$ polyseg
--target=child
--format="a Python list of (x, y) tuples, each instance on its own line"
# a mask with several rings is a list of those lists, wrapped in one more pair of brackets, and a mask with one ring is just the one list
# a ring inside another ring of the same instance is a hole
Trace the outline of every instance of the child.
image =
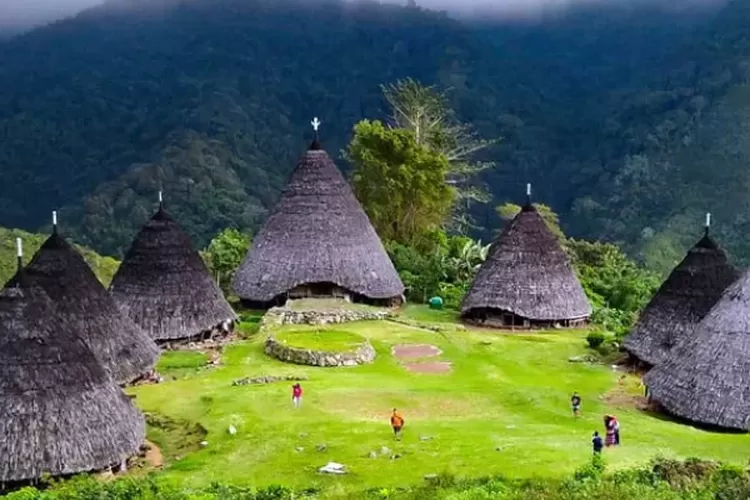
[(581, 399), (577, 392), (574, 392), (571, 398), (571, 404), (574, 416), (577, 417), (581, 414), (580, 413)]
[(391, 425), (393, 429), (394, 435), (397, 440), (401, 440), (401, 433), (403, 426), (405, 422), (403, 418), (397, 411), (398, 410), (394, 408), (390, 419)]
[(293, 393), (292, 397), (294, 406), (296, 408), (300, 408), (301, 404), (302, 391), (301, 384), (297, 383), (293, 385)]
[(603, 448), (603, 443), (602, 439), (599, 434), (596, 430), (593, 435), (592, 443), (593, 445), (593, 451), (594, 455), (602, 454), (601, 453), (601, 452)]

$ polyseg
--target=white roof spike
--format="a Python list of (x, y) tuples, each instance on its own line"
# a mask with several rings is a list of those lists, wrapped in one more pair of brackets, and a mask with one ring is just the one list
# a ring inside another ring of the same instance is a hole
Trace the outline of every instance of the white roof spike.
[(18, 259), (23, 257), (23, 243), (21, 238), (17, 237), (16, 239), (17, 255)]
[(526, 188), (526, 194), (527, 196), (531, 196), (531, 183), (527, 183)]
[(706, 216), (705, 225), (707, 228), (711, 226), (711, 213), (706, 213)]
[(57, 226), (58, 224), (57, 215), (57, 211), (53, 211), (52, 214), (52, 220), (53, 226)]

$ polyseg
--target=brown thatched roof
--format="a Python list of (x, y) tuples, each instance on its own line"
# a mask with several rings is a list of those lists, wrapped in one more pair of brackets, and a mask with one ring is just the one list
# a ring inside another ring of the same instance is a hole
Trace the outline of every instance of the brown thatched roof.
[(155, 340), (185, 339), (198, 335), (215, 327), (228, 320), (234, 320), (236, 316), (199, 255), (194, 249), (190, 238), (160, 206), (158, 211), (139, 233), (110, 285), (110, 292), (120, 311), (131, 319)]
[(588, 317), (591, 313), (591, 307), (563, 249), (534, 206), (528, 202), (492, 245), (487, 259), (481, 266), (469, 291), (463, 301), (461, 311), (464, 316), (476, 309), (491, 309), (508, 312), (533, 321), (575, 320)]
[(681, 263), (675, 268), (644, 310), (639, 321), (624, 341), (623, 347), (638, 359), (652, 365), (660, 364), (682, 337), (688, 335), (719, 299), (723, 291), (738, 278), (739, 274), (729, 261), (723, 250), (706, 234), (687, 254)]
[(234, 277), (233, 288), (240, 298), (255, 302), (267, 302), (301, 284), (314, 283), (331, 283), (371, 299), (387, 299), (401, 297), (404, 287), (380, 240), (348, 184), (326, 152), (315, 142), (300, 160), (276, 207), (255, 239), (249, 253)]
[(145, 437), (145, 423), (142, 415), (108, 376), (70, 324), (55, 312), (54, 306), (41, 288), (33, 285), (20, 274), (0, 294), (0, 437), (0, 482), (17, 482), (38, 479), (45, 473), (56, 476), (103, 469), (137, 453)]
[(651, 396), (669, 412), (685, 419), (708, 425), (743, 430), (750, 428), (750, 271), (746, 271), (741, 277), (724, 291), (720, 299), (695, 328), (691, 334), (683, 337), (663, 362), (649, 371), (645, 377)]
[(42, 246), (25, 270), (27, 277), (42, 288), (52, 300), (60, 314), (66, 317), (114, 381), (118, 383), (127, 383), (153, 369), (160, 352), (153, 340), (130, 320), (121, 314), (109, 295), (81, 256), (67, 241), (55, 232)]

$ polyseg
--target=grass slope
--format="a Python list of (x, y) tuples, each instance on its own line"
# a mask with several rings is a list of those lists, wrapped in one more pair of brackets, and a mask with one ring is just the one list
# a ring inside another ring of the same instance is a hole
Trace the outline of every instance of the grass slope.
[(365, 339), (361, 336), (351, 332), (339, 329), (323, 329), (311, 327), (307, 328), (299, 328), (299, 326), (294, 325), (290, 327), (284, 328), (279, 332), (275, 334), (276, 339), (280, 342), (289, 346), (304, 349), (329, 352), (350, 352), (354, 351), (365, 342)]
[[(626, 404), (620, 408), (604, 402), (601, 396), (618, 387), (619, 374), (607, 367), (568, 363), (568, 359), (585, 351), (585, 332), (555, 332), (532, 335), (511, 335), (454, 329), (445, 314), (412, 307), (405, 314), (423, 323), (433, 316), (444, 326), (439, 333), (391, 322), (366, 322), (327, 327), (334, 331), (350, 331), (369, 339), (379, 354), (373, 365), (336, 369), (286, 365), (263, 356), (260, 336), (225, 349), (222, 367), (173, 382), (133, 389), (140, 407), (178, 421), (197, 422), (207, 430), (208, 447), (185, 456), (167, 446), (162, 450), (167, 461), (165, 479), (196, 487), (216, 482), (260, 486), (279, 483), (295, 487), (321, 486), (332, 494), (345, 494), (366, 487), (388, 487), (419, 483), (426, 474), (446, 472), (467, 476), (502, 474), (514, 477), (567, 475), (590, 458), (590, 433), (602, 427), (602, 414), (615, 411), (621, 422), (623, 446), (606, 452), (606, 461), (613, 467), (639, 465), (658, 455), (669, 457), (698, 456), (744, 464), (750, 436), (711, 433), (645, 414)], [(393, 345), (402, 343), (436, 344), (444, 353), (439, 358), (453, 362), (454, 371), (447, 375), (410, 374), (390, 353)], [(303, 408), (295, 411), (291, 405), (291, 383), (232, 387), (232, 381), (243, 376), (306, 374)], [(404, 441), (394, 442), (387, 419), (393, 406), (402, 410), (406, 420)], [(348, 465), (350, 475), (331, 477), (318, 475), (316, 469), (331, 460)], [(571, 417), (568, 400), (574, 389), (583, 396), (583, 416), (577, 421)], [(385, 446), (401, 456), (393, 461), (388, 453), (370, 459), (369, 455)], [(232, 437), (226, 430), (233, 424), (239, 432)], [(625, 387), (638, 391), (634, 380)], [(324, 452), (316, 449), (321, 443), (328, 447)]]
[[(15, 229), (8, 229), (0, 227), (0, 287), (13, 277), (17, 269), (16, 244), (16, 238), (22, 238), (24, 246), (24, 262), (28, 264), (49, 235), (34, 234)], [(87, 248), (76, 245), (76, 247), (104, 286), (108, 286), (119, 266), (119, 262), (111, 257), (104, 257)]]

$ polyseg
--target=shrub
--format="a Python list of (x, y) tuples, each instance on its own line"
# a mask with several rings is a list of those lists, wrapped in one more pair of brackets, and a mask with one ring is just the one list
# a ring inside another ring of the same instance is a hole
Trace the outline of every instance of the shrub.
[(593, 480), (594, 481), (599, 480), (602, 476), (606, 468), (603, 456), (600, 454), (595, 454), (592, 458), (590, 463), (579, 468), (575, 471), (574, 476), (575, 481), (581, 482)]
[(605, 333), (596, 330), (589, 333), (586, 338), (588, 344), (590, 348), (595, 350), (601, 346), (605, 342), (606, 338)]

